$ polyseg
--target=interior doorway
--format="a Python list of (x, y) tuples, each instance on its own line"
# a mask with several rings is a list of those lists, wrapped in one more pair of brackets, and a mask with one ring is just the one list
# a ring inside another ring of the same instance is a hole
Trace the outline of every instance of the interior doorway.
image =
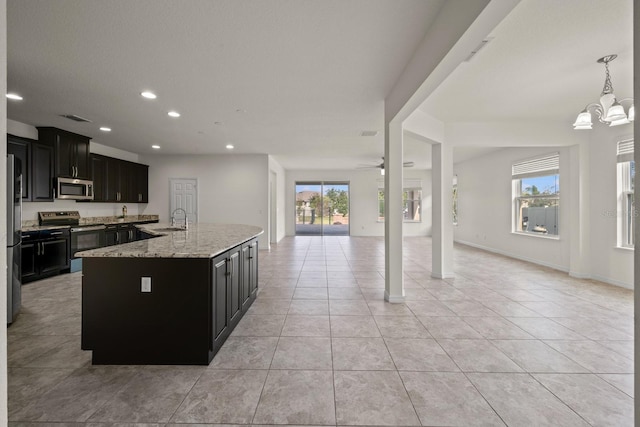
[(349, 220), (350, 202), (349, 191), (349, 182), (330, 182), (317, 181), (313, 182), (296, 182), (295, 225), (296, 235), (322, 235), (345, 236), (350, 235)]
[[(177, 209), (185, 209), (189, 223), (197, 223), (197, 180), (190, 178), (170, 178), (170, 193), (169, 220), (170, 222), (172, 213)], [(184, 220), (183, 212), (176, 213), (176, 219), (180, 221)]]

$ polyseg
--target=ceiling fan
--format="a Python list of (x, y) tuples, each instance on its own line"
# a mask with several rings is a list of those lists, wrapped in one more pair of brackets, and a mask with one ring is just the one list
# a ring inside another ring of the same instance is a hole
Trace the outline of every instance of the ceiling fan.
[[(381, 173), (381, 175), (384, 175), (385, 164), (384, 161), (384, 157), (382, 157), (382, 162), (376, 165), (366, 165), (362, 164), (358, 165), (357, 169), (376, 168), (380, 169)], [(403, 162), (403, 167), (412, 167), (414, 166), (414, 162), (410, 161), (406, 162)]]

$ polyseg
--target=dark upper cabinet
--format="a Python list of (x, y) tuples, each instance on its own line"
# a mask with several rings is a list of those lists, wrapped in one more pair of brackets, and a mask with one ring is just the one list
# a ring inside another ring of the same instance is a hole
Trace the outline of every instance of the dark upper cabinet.
[(31, 201), (31, 158), (30, 154), (31, 150), (31, 144), (32, 140), (11, 135), (7, 135), (7, 154), (13, 154), (16, 158), (20, 160), (22, 172), (22, 183), (23, 187), (22, 192), (22, 197), (24, 201)]
[(146, 165), (134, 163), (132, 167), (130, 179), (129, 194), (130, 199), (139, 203), (148, 203), (148, 171), (149, 167)]
[(39, 137), (39, 142), (54, 147), (54, 172), (56, 177), (64, 177), (84, 179), (90, 179), (89, 144), (90, 138), (60, 129), (49, 127), (38, 127)]
[(47, 201), (53, 201), (54, 197), (53, 191), (54, 165), (54, 150), (52, 146), (41, 144), (35, 140), (17, 137), (12, 135), (8, 135), (7, 153), (15, 155), (21, 162), (23, 181), (23, 200), (36, 202)]
[(128, 197), (128, 191), (129, 169), (128, 162), (121, 160), (112, 158), (108, 158), (107, 165), (107, 201), (114, 202), (129, 202)]
[(54, 201), (53, 187), (54, 175), (54, 149), (50, 146), (35, 142), (31, 144), (31, 201)]
[(148, 203), (148, 166), (123, 160), (95, 154), (91, 154), (91, 174), (94, 185), (94, 202)]
[(100, 155), (90, 154), (91, 178), (93, 182), (94, 194), (94, 202), (107, 202), (107, 158)]

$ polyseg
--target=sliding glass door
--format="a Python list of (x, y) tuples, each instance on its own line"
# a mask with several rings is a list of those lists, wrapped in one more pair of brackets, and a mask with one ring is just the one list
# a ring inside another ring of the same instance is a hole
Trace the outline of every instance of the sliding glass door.
[(327, 182), (317, 181), (315, 182), (296, 182), (296, 203), (295, 207), (296, 229), (296, 235), (336, 235), (349, 236), (349, 182)]

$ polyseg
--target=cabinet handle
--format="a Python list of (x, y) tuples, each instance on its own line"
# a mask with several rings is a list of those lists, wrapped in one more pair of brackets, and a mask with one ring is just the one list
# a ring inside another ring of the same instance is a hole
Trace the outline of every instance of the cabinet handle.
[(40, 242), (36, 243), (36, 255), (39, 256), (40, 254), (40, 243), (38, 243)]
[(44, 255), (45, 250), (44, 243), (41, 243), (42, 251), (41, 250), (41, 255)]

